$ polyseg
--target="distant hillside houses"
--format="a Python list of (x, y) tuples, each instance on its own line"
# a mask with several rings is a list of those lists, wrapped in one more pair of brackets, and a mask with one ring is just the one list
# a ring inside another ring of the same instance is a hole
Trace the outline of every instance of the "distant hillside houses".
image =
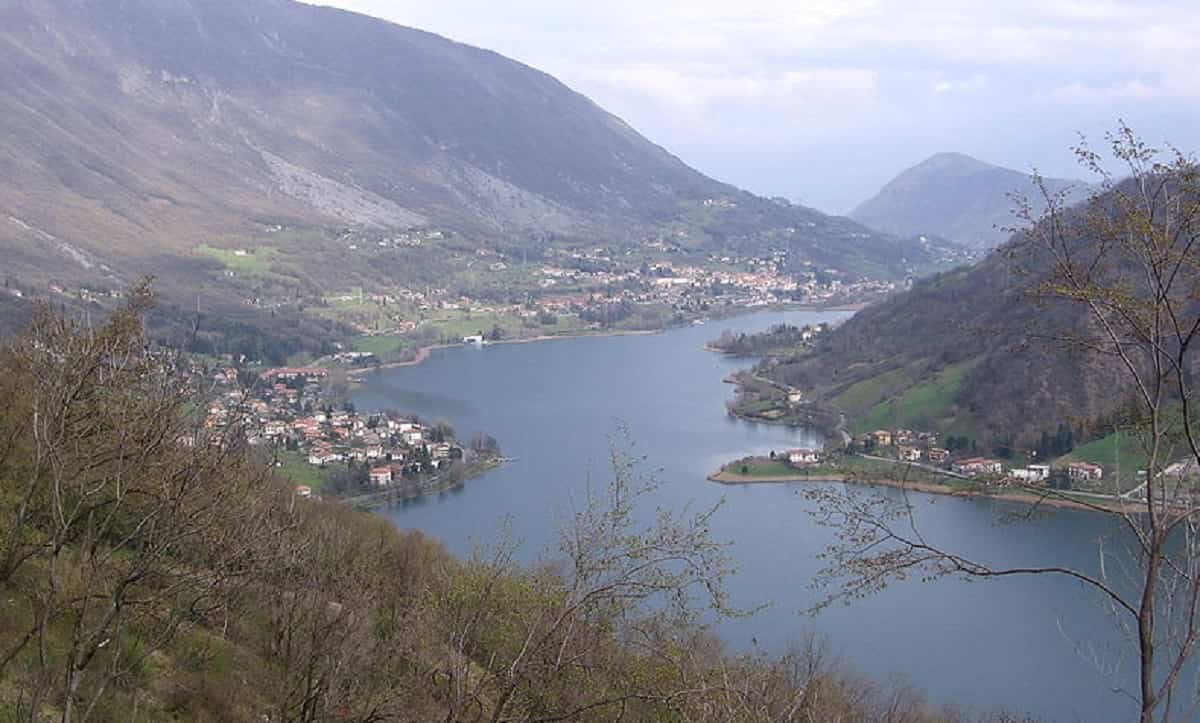
[(312, 383), (320, 382), (328, 376), (328, 370), (320, 367), (282, 367), (267, 370), (260, 374), (260, 379), (267, 382), (272, 383), (283, 381), (295, 381), (300, 380)]
[(905, 429), (881, 429), (858, 436), (851, 447), (873, 455), (893, 458), (899, 461), (938, 467), (964, 477), (978, 478), (1000, 484), (1044, 485), (1059, 479), (1083, 486), (1105, 479), (1103, 466), (1083, 461), (1074, 461), (1056, 469), (1047, 464), (1029, 464), (1025, 466), (1010, 466), (1001, 460), (974, 455), (965, 456), (967, 449), (959, 449), (956, 453), (947, 448), (937, 446), (937, 433)]

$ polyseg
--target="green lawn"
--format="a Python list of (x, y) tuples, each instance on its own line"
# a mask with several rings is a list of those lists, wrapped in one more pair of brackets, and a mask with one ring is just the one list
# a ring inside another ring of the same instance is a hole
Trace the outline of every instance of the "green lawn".
[(825, 474), (874, 479), (906, 480), (913, 482), (930, 482), (958, 488), (969, 489), (975, 487), (974, 483), (967, 482), (953, 477), (898, 461), (891, 462), (869, 459), (855, 455), (849, 454), (834, 456), (827, 461), (810, 469), (810, 474), (814, 476)]
[(506, 336), (510, 335), (516, 329), (522, 324), (520, 318), (513, 315), (498, 313), (459, 313), (447, 318), (432, 320), (431, 325), (438, 330), (440, 336), (453, 339), (459, 339), (481, 333), (488, 334), (495, 326), (499, 326)]
[(1060, 459), (1060, 464), (1072, 461), (1084, 461), (1104, 467), (1107, 474), (1115, 474), (1119, 464), (1122, 478), (1132, 479), (1137, 470), (1144, 469), (1148, 463), (1148, 458), (1138, 439), (1132, 432), (1115, 433), (1080, 446)]
[(554, 324), (541, 324), (512, 313), (474, 312), (447, 312), (442, 318), (430, 320), (419, 329), (418, 333), (424, 333), (424, 341), (415, 341), (407, 335), (362, 336), (354, 339), (354, 350), (373, 353), (382, 359), (394, 358), (408, 348), (448, 340), (456, 343), (464, 337), (482, 333), (487, 336), (495, 326), (500, 326), (503, 341), (539, 336), (566, 335), (583, 333), (591, 330), (590, 325), (583, 323), (576, 315), (558, 314)]
[(283, 466), (276, 469), (276, 473), (296, 485), (306, 485), (318, 492), (324, 485), (326, 480), (324, 471), (319, 468), (308, 464), (305, 458), (299, 451), (281, 451), (278, 457)]
[(585, 330), (586, 326), (575, 315), (561, 314), (557, 315), (556, 323), (548, 325), (533, 323), (515, 314), (507, 313), (471, 313), (459, 312), (447, 317), (431, 321), (430, 325), (438, 331), (438, 336), (455, 340), (482, 333), (486, 335), (496, 326), (500, 327), (503, 339), (525, 338), (534, 336), (578, 333)]
[(971, 367), (971, 362), (964, 362), (944, 369), (932, 378), (909, 388), (897, 396), (877, 404), (853, 423), (856, 431), (867, 431), (882, 428), (909, 428), (923, 430), (945, 430), (952, 427), (955, 410), (954, 400), (961, 388), (964, 377)]
[[(731, 463), (725, 467), (724, 472), (735, 477), (758, 478), (806, 478), (817, 480), (824, 478), (839, 479), (843, 478), (873, 480), (885, 479), (918, 483), (935, 483), (961, 489), (973, 489), (975, 484), (900, 462), (890, 462), (868, 459), (854, 455), (835, 455), (822, 463), (802, 468), (796, 468), (784, 461), (765, 458), (748, 458)], [(741, 472), (744, 465), (747, 472)]]
[(742, 474), (741, 470), (743, 465), (747, 468), (746, 475), (751, 476), (776, 477), (793, 477), (803, 473), (784, 461), (765, 459), (752, 459), (731, 465), (728, 471), (734, 474)]
[(399, 336), (365, 336), (354, 339), (354, 347), (356, 351), (373, 353), (381, 359), (399, 352), (408, 345), (407, 340)]
[(852, 385), (832, 400), (844, 412), (852, 419), (859, 418), (897, 389), (901, 389), (914, 381), (911, 371), (907, 368), (898, 368), (883, 374), (877, 375)]
[(229, 270), (241, 274), (262, 274), (267, 272), (271, 265), (273, 257), (277, 254), (277, 250), (271, 247), (261, 247), (248, 252), (244, 255), (239, 255), (232, 249), (216, 248), (205, 244), (197, 248), (197, 253), (219, 261)]

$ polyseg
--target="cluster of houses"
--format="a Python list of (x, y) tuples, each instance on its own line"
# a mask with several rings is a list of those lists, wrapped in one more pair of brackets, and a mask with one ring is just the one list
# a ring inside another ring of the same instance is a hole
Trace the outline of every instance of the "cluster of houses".
[[(287, 367), (268, 370), (259, 375), (259, 382), (248, 391), (239, 385), (237, 370), (221, 369), (215, 373), (214, 380), (223, 390), (208, 407), (205, 425), (211, 428), (224, 426), (236, 420), (243, 425), (249, 444), (268, 444), (300, 452), (309, 465), (320, 467), (349, 461), (370, 466), (369, 481), (376, 486), (387, 486), (405, 477), (432, 473), (463, 457), (464, 451), (438, 427), (428, 428), (417, 420), (386, 413), (365, 415), (348, 410), (335, 410), (323, 403), (321, 389), (329, 371), (318, 367)], [(305, 491), (298, 488), (297, 493), (304, 496)]]
[[(406, 333), (418, 327), (421, 320), (412, 318), (414, 311), (423, 317), (432, 313), (465, 309), (481, 314), (511, 315), (532, 320), (541, 314), (576, 314), (623, 302), (643, 306), (669, 306), (687, 312), (714, 304), (749, 308), (796, 301), (813, 304), (867, 298), (896, 289), (894, 281), (843, 279), (841, 272), (804, 262), (798, 268), (789, 262), (787, 250), (775, 250), (756, 256), (710, 255), (706, 264), (683, 264), (666, 260), (636, 265), (625, 258), (627, 251), (598, 247), (573, 251), (549, 249), (542, 264), (529, 270), (537, 274), (540, 293), (517, 304), (492, 303), (485, 299), (453, 294), (446, 288), (396, 288), (385, 294), (343, 293), (326, 296), (323, 300), (327, 304), (370, 301), (381, 306), (378, 317), (370, 319), (352, 318), (347, 321), (365, 335)], [(475, 252), (490, 271), (499, 272), (527, 263), (492, 248), (480, 247)], [(675, 254), (677, 245), (649, 241), (647, 246)], [(480, 259), (468, 259), (468, 268)]]
[(932, 432), (919, 432), (905, 429), (889, 430), (881, 429), (862, 436), (857, 441), (860, 447), (872, 450), (876, 453), (887, 453), (902, 461), (917, 463), (926, 462), (934, 466), (943, 467), (960, 476), (993, 480), (1000, 484), (1012, 483), (1029, 485), (1046, 483), (1058, 472), (1063, 473), (1073, 483), (1086, 484), (1103, 480), (1103, 470), (1102, 466), (1080, 461), (1070, 462), (1058, 471), (1047, 464), (1031, 464), (1021, 467), (1011, 467), (1001, 460), (984, 457), (953, 458), (951, 450), (937, 446), (937, 434)]

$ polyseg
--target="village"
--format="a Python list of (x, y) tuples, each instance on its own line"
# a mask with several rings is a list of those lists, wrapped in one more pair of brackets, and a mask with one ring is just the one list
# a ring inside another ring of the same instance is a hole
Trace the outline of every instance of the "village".
[(1048, 486), (1058, 489), (1075, 489), (1091, 487), (1104, 479), (1104, 470), (1102, 466), (1083, 461), (1070, 461), (1058, 466), (1031, 462), (1020, 467), (999, 459), (972, 455), (969, 450), (961, 449), (952, 450), (938, 445), (938, 434), (933, 432), (921, 432), (905, 429), (882, 429), (855, 437), (849, 449), (865, 455), (916, 464), (924, 464), (960, 477), (979, 481), (990, 486), (1002, 487), (1017, 486)]
[[(637, 314), (639, 309), (667, 310), (667, 320), (680, 321), (742, 309), (754, 309), (778, 304), (829, 305), (863, 302), (898, 289), (898, 282), (867, 279), (845, 280), (839, 272), (806, 264), (801, 271), (788, 270), (786, 251), (751, 257), (713, 256), (702, 263), (683, 264), (656, 260), (634, 265), (601, 247), (586, 251), (562, 252), (541, 264), (524, 264), (492, 249), (481, 248), (476, 251), (484, 283), (490, 275), (530, 289), (519, 297), (501, 303), (490, 295), (446, 287), (406, 287), (368, 293), (361, 290), (327, 295), (321, 301), (332, 308), (358, 309), (344, 320), (365, 337), (408, 334), (465, 312), (479, 318), (498, 317), (534, 325), (558, 324), (547, 320), (569, 318), (576, 320), (575, 327), (609, 326)], [(248, 300), (250, 305), (261, 305), (260, 300)]]
[(237, 425), (249, 445), (270, 451), (276, 467), (307, 465), (309, 474), (284, 476), (302, 477), (310, 482), (294, 485), (298, 497), (316, 497), (326, 490), (345, 498), (392, 490), (416, 493), (432, 491), (462, 481), (469, 465), (486, 466), (499, 460), (499, 449), (492, 438), (481, 437), (468, 447), (459, 443), (446, 423), (427, 424), (416, 418), (395, 413), (360, 414), (349, 404), (334, 405), (328, 392), (329, 369), (318, 367), (283, 367), (262, 371), (250, 382), (233, 367), (220, 368), (208, 375), (213, 392), (203, 426), (214, 431)]
[[(881, 429), (851, 438), (848, 447), (834, 452), (808, 448), (791, 449), (777, 453), (772, 451), (767, 459), (747, 458), (726, 466), (721, 472), (744, 476), (785, 477), (788, 470), (806, 475), (854, 468), (853, 460), (866, 460), (885, 464), (871, 466), (875, 473), (901, 462), (941, 476), (972, 482), (988, 488), (1031, 487), (1093, 492), (1105, 477), (1103, 466), (1076, 460), (1056, 465), (1036, 463), (1017, 465), (998, 459), (973, 455), (968, 447), (954, 450), (939, 445), (937, 433), (900, 429)], [(1143, 471), (1137, 480), (1145, 481)]]

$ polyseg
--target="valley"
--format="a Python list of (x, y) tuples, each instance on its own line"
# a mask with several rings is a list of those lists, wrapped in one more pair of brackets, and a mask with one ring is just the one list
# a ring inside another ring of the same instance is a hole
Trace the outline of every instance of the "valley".
[(1174, 5), (1086, 11), (1052, 2), (1020, 9), (764, 4), (384, 3), (330, 0), (0, 0), (0, 722), (255, 721), (262, 723), (598, 723), (602, 721), (988, 723), (1189, 719), (1200, 706), (1200, 354), (1200, 167), (1195, 156), (1154, 134), (1191, 132), (1196, 96), (1188, 82), (1200, 15)]
[[(525, 325), (513, 309), (556, 314), (594, 294), (596, 316), (654, 279), (638, 272), (645, 263), (731, 274), (774, 272), (816, 296), (851, 293), (861, 285), (880, 291), (971, 256), (954, 244), (881, 234), (845, 218), (738, 189), (700, 174), (580, 94), (542, 72), (482, 49), (352, 13), (291, 2), (212, 3), (84, 2), (69, 12), (51, 1), (23, 0), (0, 8), (0, 49), (10, 61), (0, 71), (0, 165), (9, 181), (0, 192), (0, 267), (11, 305), (45, 301), (96, 311), (114, 306), (112, 297), (145, 276), (155, 276), (163, 301), (151, 325), (160, 341), (195, 352), (224, 354), (277, 365), (298, 354), (322, 357), (364, 333), (409, 333), (446, 305), (486, 307), (510, 333)], [(679, 309), (643, 298), (631, 326), (659, 327)], [(453, 314), (418, 337), (460, 336)]]

